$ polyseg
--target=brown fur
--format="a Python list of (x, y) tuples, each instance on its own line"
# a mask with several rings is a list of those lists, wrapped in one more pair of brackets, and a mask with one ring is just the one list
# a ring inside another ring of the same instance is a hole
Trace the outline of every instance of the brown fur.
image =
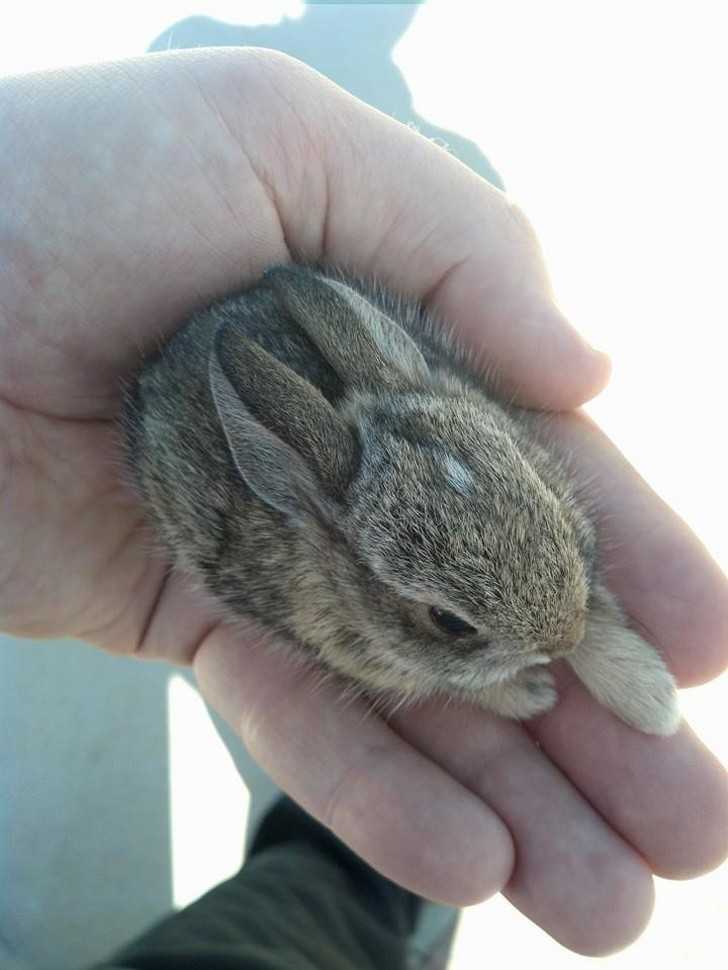
[[(633, 632), (599, 578), (594, 530), (558, 459), (537, 441), (531, 416), (501, 402), (449, 334), (414, 305), (334, 272), (301, 267), (278, 267), (250, 289), (195, 315), (144, 367), (125, 399), (124, 423), (127, 457), (148, 512), (176, 565), (193, 573), (233, 616), (252, 616), (370, 695), (390, 702), (440, 695), (465, 699), (509, 717), (526, 718), (549, 709), (557, 699), (547, 663), (565, 656), (592, 693), (627, 722), (651, 733), (670, 734), (678, 724), (673, 681), (655, 650)], [(455, 637), (438, 628), (429, 614), (430, 606), (456, 614), (476, 631)]]

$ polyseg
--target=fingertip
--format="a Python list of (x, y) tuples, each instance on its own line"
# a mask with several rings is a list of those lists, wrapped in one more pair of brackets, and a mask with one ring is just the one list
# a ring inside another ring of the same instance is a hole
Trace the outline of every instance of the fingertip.
[(584, 341), (585, 353), (585, 372), (590, 376), (589, 389), (587, 395), (581, 403), (596, 396), (604, 390), (611, 380), (613, 369), (613, 360), (607, 353), (596, 348)]
[(447, 897), (437, 901), (459, 907), (464, 907), (480, 903), (503, 891), (511, 879), (515, 864), (515, 848), (509, 832), (499, 818), (476, 800), (480, 823), (473, 817), (470, 833), (464, 833), (463, 844), (448, 862), (447, 870), (456, 877), (449, 880), (449, 886), (443, 877), (441, 884), (448, 887)]
[(683, 723), (672, 745), (674, 764), (683, 766), (682, 800), (677, 793), (669, 800), (675, 815), (671, 831), (680, 837), (664, 841), (651, 853), (645, 853), (656, 875), (669, 880), (686, 880), (703, 875), (718, 868), (728, 857), (728, 774), (722, 764), (704, 745), (687, 723)]
[(691, 535), (687, 538), (696, 548), (697, 553), (703, 557), (702, 596), (707, 605), (699, 615), (703, 625), (699, 638), (686, 649), (683, 645), (689, 640), (686, 636), (679, 645), (683, 649), (674, 649), (669, 652), (670, 667), (681, 688), (692, 688), (707, 684), (726, 674), (728, 670), (728, 588), (724, 572), (716, 562), (708, 559), (709, 553), (703, 549), (697, 538)]
[(607, 354), (591, 346), (560, 311), (550, 309), (533, 315), (522, 328), (514, 364), (518, 369), (518, 384), (514, 388), (515, 395), (521, 403), (549, 410), (571, 410), (580, 406), (600, 393), (607, 385), (611, 377), (612, 361)]
[[(420, 767), (427, 772), (427, 806), (421, 801), (425, 790), (413, 784), (405, 792), (400, 784), (404, 766), (396, 760), (381, 763), (366, 788), (349, 787), (340, 811), (329, 822), (335, 833), (385, 876), (417, 894), (434, 902), (460, 907), (482, 902), (504, 889), (511, 878), (515, 862), (515, 852), (511, 835), (503, 822), (490, 808), (434, 765), (423, 760)], [(421, 755), (411, 752), (419, 763)]]
[(578, 909), (573, 912), (570, 921), (559, 927), (559, 934), (553, 934), (560, 943), (578, 954), (591, 957), (605, 957), (623, 950), (639, 939), (649, 923), (655, 906), (655, 890), (653, 878), (646, 866), (635, 857), (630, 860), (624, 858), (596, 873), (595, 892), (591, 896), (586, 887), (580, 899)]

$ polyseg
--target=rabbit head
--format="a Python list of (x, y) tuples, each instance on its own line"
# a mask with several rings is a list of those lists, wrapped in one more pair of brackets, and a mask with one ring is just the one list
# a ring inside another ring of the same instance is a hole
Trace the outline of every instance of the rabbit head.
[(347, 388), (344, 399), (332, 404), (311, 384), (255, 343), (222, 328), (210, 361), (210, 387), (230, 453), (243, 480), (258, 499), (300, 533), (300, 603), (294, 609), (297, 636), (314, 646), (329, 665), (380, 691), (393, 689), (414, 695), (442, 692), (470, 695), (513, 676), (520, 670), (571, 653), (583, 638), (590, 581), (590, 527), (566, 492), (549, 487), (521, 448), (509, 415), (497, 404), (429, 364), (414, 341), (380, 306), (340, 280), (310, 269), (283, 267), (267, 272), (262, 285), (273, 291), (278, 308), (310, 341)]

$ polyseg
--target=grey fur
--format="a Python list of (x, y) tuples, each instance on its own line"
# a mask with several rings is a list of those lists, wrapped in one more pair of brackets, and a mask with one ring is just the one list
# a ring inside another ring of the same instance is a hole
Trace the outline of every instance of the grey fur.
[[(589, 690), (627, 722), (649, 733), (670, 734), (679, 724), (673, 680), (655, 650), (630, 629), (599, 576), (594, 528), (559, 459), (539, 440), (533, 415), (501, 402), (462, 349), (416, 305), (333, 271), (288, 265), (270, 270), (258, 284), (195, 315), (143, 368), (124, 398), (123, 423), (127, 459), (149, 516), (176, 565), (197, 577), (231, 616), (251, 616), (374, 699), (393, 703), (436, 695), (462, 698), (509, 717), (526, 718), (548, 710), (557, 700), (547, 663), (565, 656)], [(432, 622), (430, 606), (453, 613), (476, 629), (476, 634), (452, 637)]]

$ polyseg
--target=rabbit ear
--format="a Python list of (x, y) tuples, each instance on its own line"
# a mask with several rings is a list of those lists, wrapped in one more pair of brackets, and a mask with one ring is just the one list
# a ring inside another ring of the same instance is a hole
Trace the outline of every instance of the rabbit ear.
[(212, 396), (234, 461), (245, 482), (260, 499), (285, 514), (297, 516), (304, 511), (328, 515), (327, 495), (342, 491), (352, 476), (356, 457), (356, 447), (353, 435), (319, 391), (252, 342), (236, 334), (229, 328), (222, 328), (209, 362), (209, 377)]
[(374, 384), (392, 389), (407, 389), (420, 385), (430, 374), (424, 357), (410, 336), (380, 309), (351, 287), (337, 280), (327, 278), (309, 269), (283, 266), (268, 271), (264, 276), (283, 307), (316, 346), (346, 384), (355, 388), (367, 388)]

